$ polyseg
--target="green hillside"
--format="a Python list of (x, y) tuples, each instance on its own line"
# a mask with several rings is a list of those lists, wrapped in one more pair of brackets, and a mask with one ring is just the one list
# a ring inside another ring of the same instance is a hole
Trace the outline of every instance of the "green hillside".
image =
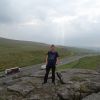
[[(42, 43), (33, 42), (25, 41), (12, 40), (10, 39), (0, 38), (0, 71), (4, 70), (4, 69), (18, 66), (21, 67), (37, 64), (44, 62), (45, 62), (45, 56), (49, 48), (48, 49), (49, 45)], [(90, 51), (85, 49), (75, 48), (71, 47), (57, 46), (56, 46), (61, 58), (77, 55), (78, 55), (82, 54), (81, 55), (85, 54), (90, 53)]]
[[(45, 56), (48, 50), (49, 45), (41, 43), (33, 42), (21, 41), (13, 40), (2, 38), (0, 38), (0, 71), (4, 70), (4, 69), (18, 66), (20, 67), (36, 64), (41, 63), (45, 61)], [(69, 50), (66, 48), (58, 46), (57, 49), (61, 57), (62, 59), (62, 57), (66, 57), (73, 56), (75, 53), (70, 50)]]
[(96, 56), (86, 57), (80, 59), (80, 60), (72, 62), (73, 63), (66, 64), (59, 67), (58, 66), (58, 70), (64, 70), (68, 68), (76, 68), (87, 69), (91, 69), (95, 70), (96, 69), (100, 69), (100, 55)]

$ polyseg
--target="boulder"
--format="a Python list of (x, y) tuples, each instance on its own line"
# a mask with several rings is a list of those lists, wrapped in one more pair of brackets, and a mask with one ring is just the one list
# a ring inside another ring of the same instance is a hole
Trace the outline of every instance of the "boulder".
[(8, 86), (7, 89), (9, 91), (16, 92), (20, 94), (24, 97), (28, 95), (30, 92), (34, 90), (34, 88), (31, 84), (25, 83), (18, 83), (11, 86)]
[(1, 96), (4, 89), (3, 87), (0, 87), (0, 94)]
[(100, 100), (100, 92), (98, 93), (94, 93), (82, 99), (83, 100)]
[(13, 79), (8, 79), (6, 80), (2, 80), (2, 84), (5, 85), (10, 86), (8, 85), (12, 85), (16, 83), (21, 81), (21, 79), (17, 79), (11, 80)]
[(38, 94), (34, 94), (34, 95), (27, 99), (28, 100), (40, 100), (40, 96)]
[(90, 82), (92, 81), (88, 82), (84, 82), (84, 85), (89, 89), (91, 93), (99, 92), (100, 90), (100, 83), (96, 82)]
[(59, 100), (69, 100), (69, 98), (70, 98), (68, 89), (64, 89), (60, 91), (58, 91), (58, 94), (57, 94), (59, 98)]

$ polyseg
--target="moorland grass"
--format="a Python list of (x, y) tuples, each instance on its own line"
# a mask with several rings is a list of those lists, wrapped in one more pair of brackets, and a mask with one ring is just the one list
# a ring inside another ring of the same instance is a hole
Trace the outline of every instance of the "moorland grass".
[(80, 59), (80, 60), (75, 61), (68, 64), (63, 65), (58, 67), (57, 70), (64, 70), (68, 68), (77, 68), (86, 69), (90, 69), (94, 70), (99, 68), (100, 70), (100, 55), (96, 56), (86, 57)]
[[(48, 50), (48, 48), (49, 46), (45, 44), (32, 42), (20, 41), (11, 40), (7, 39), (0, 39), (0, 71), (2, 71), (8, 68), (17, 67), (15, 66), (21, 67), (28, 66), (41, 63), (45, 62), (45, 57)], [(74, 54), (75, 53), (71, 53), (73, 52), (62, 47), (57, 47), (57, 51), (59, 52), (61, 58), (66, 57), (73, 56)]]

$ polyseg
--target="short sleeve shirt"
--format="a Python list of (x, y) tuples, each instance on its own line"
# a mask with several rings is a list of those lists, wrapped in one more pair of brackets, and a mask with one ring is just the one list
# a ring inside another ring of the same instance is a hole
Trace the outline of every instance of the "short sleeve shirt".
[(50, 51), (47, 53), (48, 57), (48, 65), (55, 65), (57, 60), (57, 56), (58, 58), (59, 56), (58, 52), (55, 51), (55, 52)]

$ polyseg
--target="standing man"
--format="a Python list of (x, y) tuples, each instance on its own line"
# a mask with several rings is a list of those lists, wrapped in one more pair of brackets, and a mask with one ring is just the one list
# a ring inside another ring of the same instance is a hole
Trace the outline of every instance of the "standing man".
[(56, 84), (55, 83), (55, 76), (56, 64), (60, 63), (59, 62), (59, 55), (57, 51), (56, 52), (55, 47), (56, 46), (52, 45), (51, 44), (50, 49), (47, 54), (46, 59), (46, 74), (45, 75), (43, 84), (47, 83), (48, 77), (48, 75), (50, 71), (51, 68), (52, 71), (52, 83)]

